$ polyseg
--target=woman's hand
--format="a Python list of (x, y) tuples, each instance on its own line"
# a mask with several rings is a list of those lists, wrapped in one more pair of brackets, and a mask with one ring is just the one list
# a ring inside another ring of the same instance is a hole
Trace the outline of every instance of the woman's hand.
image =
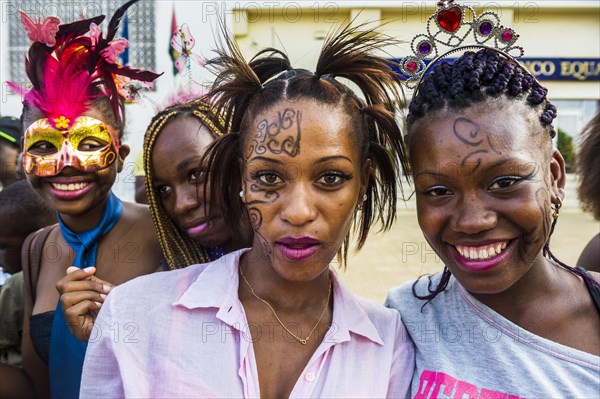
[(59, 293), (64, 316), (71, 332), (77, 338), (82, 341), (88, 341), (97, 315), (107, 295), (114, 286), (114, 285), (95, 277), (96, 267), (90, 267), (81, 269), (72, 266), (67, 269), (67, 275), (56, 283), (56, 287)]

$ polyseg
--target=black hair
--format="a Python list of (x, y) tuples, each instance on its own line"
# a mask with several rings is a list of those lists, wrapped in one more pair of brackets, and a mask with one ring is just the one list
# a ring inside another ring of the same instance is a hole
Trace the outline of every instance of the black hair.
[[(207, 153), (212, 203), (224, 203), (226, 222), (231, 224), (238, 223), (246, 209), (239, 196), (243, 162), (241, 152), (255, 115), (282, 101), (303, 98), (338, 107), (348, 115), (356, 141), (361, 150), (361, 162), (371, 159), (372, 169), (366, 189), (367, 198), (360, 214), (355, 215), (354, 230), (357, 234), (357, 251), (363, 246), (373, 222), (380, 222), (383, 230), (388, 230), (395, 219), (400, 166), (405, 170), (407, 165), (400, 129), (395, 119), (395, 111), (402, 99), (400, 82), (389, 61), (375, 53), (398, 42), (362, 25), (354, 27), (346, 26), (329, 36), (322, 49), (314, 72), (294, 68), (286, 54), (274, 48), (263, 49), (247, 63), (229, 33), (225, 35), (225, 45), (218, 50), (218, 57), (208, 62), (208, 66), (216, 71), (217, 77), (208, 95), (223, 114), (232, 131), (239, 134), (226, 135), (213, 144)], [(343, 266), (346, 262), (349, 243), (349, 233), (337, 256)], [(359, 98), (352, 89), (337, 79), (347, 79), (358, 87), (363, 98)]]
[(433, 71), (424, 78), (410, 104), (407, 119), (408, 132), (407, 141), (410, 137), (411, 129), (416, 121), (433, 112), (445, 108), (453, 110), (464, 109), (476, 103), (503, 96), (510, 98), (521, 99), (528, 105), (539, 112), (539, 120), (552, 139), (556, 134), (552, 122), (557, 114), (555, 106), (548, 101), (546, 88), (540, 85), (538, 81), (515, 60), (507, 58), (499, 52), (489, 49), (483, 49), (476, 52), (467, 52), (452, 63), (444, 61), (434, 67)]
[(0, 193), (0, 211), (3, 221), (3, 229), (11, 226), (10, 234), (21, 235), (26, 235), (41, 228), (58, 222), (56, 211), (40, 197), (36, 193), (26, 180), (20, 180), (3, 189)]
[(576, 158), (577, 170), (580, 180), (578, 188), (578, 195), (584, 209), (592, 214), (596, 220), (600, 221), (600, 157), (597, 155), (600, 154), (600, 112), (598, 112), (586, 126), (581, 134), (581, 140)]

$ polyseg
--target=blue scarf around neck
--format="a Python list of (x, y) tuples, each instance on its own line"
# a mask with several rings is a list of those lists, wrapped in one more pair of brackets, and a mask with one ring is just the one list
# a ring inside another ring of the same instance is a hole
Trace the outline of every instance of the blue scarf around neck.
[[(59, 300), (54, 316), (50, 344), (49, 364), (51, 391), (51, 397), (55, 399), (60, 398), (78, 398), (83, 365), (87, 342), (81, 342), (74, 336), (70, 332), (63, 314), (61, 305)], [(84, 268), (96, 265), (96, 261), (99, 239), (110, 231), (117, 223), (122, 213), (123, 207), (122, 203), (111, 191), (101, 219), (97, 226), (84, 232), (76, 233), (70, 230), (59, 217), (59, 222), (62, 235), (66, 241), (76, 254), (73, 266)]]

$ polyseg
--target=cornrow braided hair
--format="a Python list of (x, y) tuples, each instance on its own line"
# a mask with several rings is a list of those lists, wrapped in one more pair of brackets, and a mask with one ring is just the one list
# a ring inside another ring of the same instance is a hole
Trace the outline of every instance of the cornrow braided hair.
[(466, 108), (474, 104), (492, 98), (496, 98), (503, 95), (510, 98), (523, 99), (530, 107), (539, 110), (541, 125), (546, 128), (551, 138), (556, 135), (552, 122), (556, 116), (556, 107), (547, 100), (547, 89), (540, 85), (538, 81), (515, 60), (507, 58), (496, 51), (487, 48), (474, 52), (466, 52), (453, 63), (444, 61), (435, 67), (433, 72), (424, 78), (410, 104), (407, 118), (408, 132), (407, 140), (410, 140), (410, 131), (415, 122), (426, 115), (445, 107), (457, 110)]
[[(444, 61), (434, 67), (433, 72), (426, 76), (418, 87), (410, 104), (407, 119), (408, 134), (405, 138), (406, 143), (410, 145), (411, 131), (416, 121), (441, 109), (457, 110), (464, 109), (474, 104), (502, 96), (522, 101), (539, 112), (539, 121), (548, 134), (550, 139), (555, 137), (556, 133), (552, 125), (557, 113), (556, 107), (548, 101), (546, 89), (514, 59), (509, 58), (492, 49), (485, 48), (475, 52), (466, 52), (453, 63)], [(416, 281), (412, 288), (413, 296), (426, 301), (424, 306), (447, 287), (452, 273), (445, 267), (437, 286), (433, 287), (431, 276), (429, 276), (428, 290), (429, 294), (420, 296), (415, 290)], [(548, 238), (543, 250), (544, 254), (558, 265), (598, 286), (596, 281), (584, 273), (559, 261), (550, 251)], [(551, 236), (557, 219), (552, 224), (549, 236)]]
[(208, 102), (199, 99), (170, 106), (156, 114), (152, 120), (145, 134), (143, 149), (143, 153), (145, 176), (145, 188), (152, 217), (163, 253), (170, 269), (182, 268), (192, 264), (205, 263), (210, 261), (207, 249), (197, 243), (184, 232), (179, 229), (168, 215), (154, 188), (151, 158), (155, 142), (165, 126), (177, 118), (188, 116), (194, 116), (217, 137), (221, 137), (227, 130), (222, 116), (215, 112)]
[[(389, 61), (375, 53), (381, 53), (387, 46), (396, 45), (397, 41), (363, 25), (345, 26), (334, 32), (327, 38), (319, 56), (315, 72), (293, 68), (289, 59), (282, 51), (272, 48), (261, 50), (247, 63), (229, 33), (225, 32), (225, 43), (217, 50), (218, 56), (206, 64), (217, 76), (208, 97), (223, 114), (235, 135), (226, 135), (215, 143), (207, 153), (212, 201), (220, 200), (225, 204), (227, 223), (236, 223), (246, 210), (238, 195), (241, 187), (243, 164), (241, 152), (247, 135), (252, 131), (253, 118), (278, 103), (286, 100), (311, 99), (324, 104), (339, 107), (350, 117), (352, 129), (361, 151), (361, 162), (371, 159), (372, 170), (367, 187), (367, 198), (360, 213), (355, 215), (352, 227), (357, 235), (356, 252), (364, 245), (371, 226), (374, 222), (380, 222), (383, 231), (389, 230), (395, 220), (398, 184), (401, 188), (400, 169), (408, 170), (401, 132), (395, 118), (403, 99), (401, 84)], [(350, 234), (348, 234), (338, 254), (338, 259), (342, 266), (346, 264)], [(344, 78), (358, 87), (359, 96), (337, 78)]]

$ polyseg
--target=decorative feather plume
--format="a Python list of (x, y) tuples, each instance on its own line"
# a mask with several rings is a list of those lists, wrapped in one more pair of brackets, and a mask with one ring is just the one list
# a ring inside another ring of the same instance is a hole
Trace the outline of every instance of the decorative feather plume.
[(115, 12), (109, 23), (107, 31), (106, 39), (108, 42), (112, 41), (117, 32), (122, 18), (129, 7), (137, 2), (139, 0), (131, 0), (126, 3), (118, 9)]
[[(49, 118), (52, 125), (53, 119), (63, 116), (72, 122), (88, 108), (93, 97), (89, 95), (89, 87), (93, 79), (88, 73), (85, 64), (89, 55), (89, 49), (81, 41), (76, 39), (65, 45), (58, 58), (54, 58), (52, 54), (45, 56), (43, 75), (39, 89), (29, 91), (25, 97), (25, 101), (42, 110)], [(81, 37), (77, 39), (90, 39)]]
[(50, 47), (45, 43), (36, 42), (31, 45), (25, 64), (27, 75), (34, 87), (29, 91), (13, 83), (9, 84), (12, 89), (24, 96), (25, 102), (42, 110), (52, 125), (55, 118), (63, 117), (73, 123), (75, 119), (88, 109), (94, 99), (100, 96), (109, 97), (113, 112), (118, 121), (122, 120), (119, 94), (114, 75), (120, 75), (132, 80), (150, 82), (156, 79), (160, 74), (128, 67), (121, 67), (117, 62), (117, 54), (128, 45), (124, 39), (113, 39), (118, 30), (119, 24), (127, 9), (139, 0), (131, 0), (117, 10), (109, 23), (106, 38), (104, 38), (98, 26), (106, 17), (100, 16), (67, 24), (60, 25), (57, 33), (55, 46)]

